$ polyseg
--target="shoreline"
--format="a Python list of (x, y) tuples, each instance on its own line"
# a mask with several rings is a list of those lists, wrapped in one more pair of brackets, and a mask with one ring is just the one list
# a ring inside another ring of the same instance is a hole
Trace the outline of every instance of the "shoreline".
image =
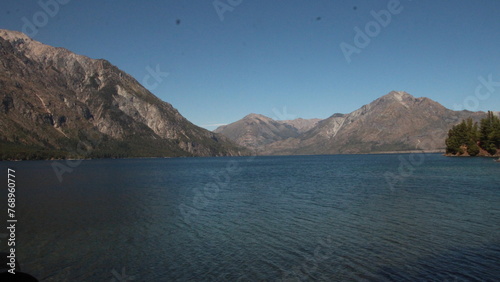
[(478, 155), (474, 156), (466, 155), (458, 155), (448, 154), (443, 150), (405, 150), (403, 151), (383, 151), (360, 153), (348, 153), (326, 154), (294, 154), (258, 155), (251, 155), (215, 156), (172, 156), (144, 157), (119, 157), (97, 158), (61, 158), (39, 159), (28, 160), (24, 159), (1, 159), (0, 162), (8, 162), (31, 161), (74, 161), (97, 160), (129, 159), (159, 159), (182, 158), (192, 158), (229, 157), (234, 157), (277, 156), (310, 156), (319, 155), (317, 156), (326, 155), (371, 155), (394, 154), (441, 154), (445, 157), (470, 158), (500, 158), (500, 155)]
[(316, 155), (320, 156), (325, 155), (368, 155), (391, 154), (435, 154), (442, 153), (445, 157), (444, 150), (407, 150), (403, 151), (382, 151), (362, 153), (348, 153), (326, 154), (289, 154), (283, 155), (279, 154), (273, 155), (249, 155), (217, 156), (169, 156), (147, 157), (119, 157), (97, 158), (61, 158), (39, 159), (28, 160), (24, 159), (18, 159), (14, 160), (8, 159), (1, 159), (0, 162), (8, 162), (31, 161), (73, 161), (96, 160), (102, 160), (125, 159), (159, 159), (182, 158), (193, 158), (228, 157), (246, 157), (265, 156), (263, 157), (272, 156), (312, 156)]

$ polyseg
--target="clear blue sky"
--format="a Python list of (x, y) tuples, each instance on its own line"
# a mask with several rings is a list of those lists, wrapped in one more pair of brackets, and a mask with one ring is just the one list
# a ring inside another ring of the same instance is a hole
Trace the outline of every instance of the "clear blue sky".
[[(52, 16), (36, 1), (3, 0), (0, 5), (0, 28), (22, 31), (25, 24), (24, 19), (41, 26), (36, 33), (29, 30), (35, 39), (50, 45), (64, 47), (76, 53), (95, 58), (104, 58), (133, 76), (141, 83), (148, 74), (148, 67), (170, 73), (156, 84), (150, 79), (150, 90), (162, 99), (172, 104), (187, 118), (195, 124), (211, 129), (216, 128), (208, 125), (230, 123), (250, 113), (260, 113), (276, 119), (291, 118), (325, 118), (337, 112), (348, 113), (393, 90), (403, 90), (417, 97), (428, 97), (451, 109), (461, 105), (470, 110), (500, 110), (500, 83), (490, 86), (491, 96), (487, 87), (481, 88), (479, 99), (474, 92), (480, 84), (479, 76), (500, 82), (500, 0), (471, 1), (419, 1), (401, 0), (397, 11), (385, 25), (373, 24), (374, 16), (370, 13), (388, 9), (388, 4), (396, 0), (363, 1), (302, 0), (280, 1), (258, 0), (219, 0), (222, 5), (239, 4), (219, 16), (212, 1), (129, 1), (107, 0), (97, 1), (57, 0), (41, 0), (40, 3), (67, 3), (58, 5), (58, 11), (50, 4)], [(349, 64), (340, 47), (342, 41), (355, 47), (355, 26), (364, 31), (367, 24), (373, 30), (370, 42), (351, 55)]]

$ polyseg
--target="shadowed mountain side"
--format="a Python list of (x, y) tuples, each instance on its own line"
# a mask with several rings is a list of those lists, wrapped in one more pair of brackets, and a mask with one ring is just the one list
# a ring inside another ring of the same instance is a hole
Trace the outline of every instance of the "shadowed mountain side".
[(183, 117), (171, 104), (162, 101), (146, 89), (132, 77), (103, 59), (96, 60), (75, 54), (63, 48), (55, 48), (33, 40), (20, 32), (0, 30), (0, 142), (2, 146), (0, 153), (2, 159), (23, 159), (65, 157), (149, 157), (172, 156), (216, 156), (245, 154), (246, 150), (236, 145), (225, 137), (196, 126)]

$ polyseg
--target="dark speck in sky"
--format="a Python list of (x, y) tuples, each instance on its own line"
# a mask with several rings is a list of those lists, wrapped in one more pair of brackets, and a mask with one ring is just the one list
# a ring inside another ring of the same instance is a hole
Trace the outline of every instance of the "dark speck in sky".
[(355, 6), (354, 5), (353, 10), (357, 10), (357, 6)]
[(181, 22), (181, 20), (179, 19), (178, 20), (177, 18), (176, 23), (178, 26)]
[(321, 20), (321, 17), (317, 17), (316, 20), (317, 21)]

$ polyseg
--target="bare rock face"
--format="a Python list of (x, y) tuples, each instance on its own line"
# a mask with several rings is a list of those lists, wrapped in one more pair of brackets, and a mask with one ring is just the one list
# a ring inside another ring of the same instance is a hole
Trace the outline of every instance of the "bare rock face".
[(286, 123), (276, 121), (268, 117), (257, 114), (249, 114), (242, 119), (234, 123), (216, 128), (214, 132), (221, 133), (229, 138), (238, 144), (255, 150), (263, 146), (273, 142), (286, 139), (292, 137), (297, 137), (299, 133), (298, 129)]
[(280, 123), (289, 125), (295, 128), (296, 128), (298, 133), (303, 133), (311, 129), (316, 126), (319, 121), (321, 121), (321, 119), (313, 118), (314, 119), (310, 119), (296, 118), (298, 119), (288, 120), (283, 120), (277, 121)]
[(226, 125), (218, 127), (214, 132), (220, 133), (228, 137), (239, 145), (249, 148), (255, 152), (259, 152), (266, 146), (275, 142), (286, 140), (290, 138), (297, 138), (303, 133), (314, 127), (321, 119), (304, 119), (300, 118), (292, 120), (283, 120), (277, 121), (263, 115), (257, 114), (249, 114), (239, 121)]
[(170, 104), (162, 101), (147, 90), (133, 78), (105, 60), (96, 60), (73, 53), (63, 48), (55, 48), (36, 41), (19, 32), (0, 30), (0, 132), (0, 141), (6, 147), (13, 148), (21, 153), (34, 150), (58, 152), (63, 155), (122, 157), (147, 156), (215, 156), (244, 154), (246, 150), (237, 146), (225, 137), (198, 127), (188, 121)]
[[(464, 119), (471, 116), (476, 122), (485, 116), (485, 112), (454, 111), (447, 109), (438, 103), (427, 98), (416, 98), (404, 91), (394, 91), (348, 114), (335, 114), (326, 119), (318, 121), (313, 127), (306, 131), (298, 132), (297, 136), (292, 136), (271, 142), (264, 143), (252, 147), (262, 154), (347, 154), (422, 150), (425, 151), (445, 151), (444, 141), (450, 128)], [(226, 135), (233, 140), (238, 140), (242, 136), (233, 130), (233, 134)], [(258, 139), (254, 132), (247, 132), (246, 139)], [(229, 128), (241, 121), (225, 126)], [(226, 134), (226, 130), (221, 130), (222, 134)]]

